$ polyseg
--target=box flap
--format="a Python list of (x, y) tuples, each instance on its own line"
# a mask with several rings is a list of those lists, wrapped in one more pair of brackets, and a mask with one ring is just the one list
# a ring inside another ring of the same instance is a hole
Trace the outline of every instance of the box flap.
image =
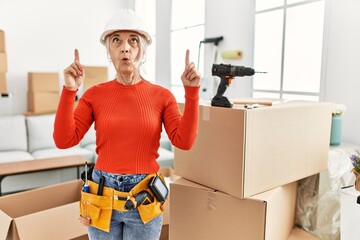
[(10, 195), (7, 195), (0, 198), (0, 209), (6, 213), (9, 217), (15, 218), (19, 217), (62, 205), (74, 202), (79, 201), (82, 182), (81, 180), (74, 180), (65, 183), (61, 183), (49, 186), (27, 191)]
[(171, 183), (172, 186), (172, 184), (182, 186), (189, 187), (197, 189), (200, 189), (208, 191), (215, 191), (210, 188), (193, 182), (185, 179), (186, 178), (180, 178), (175, 181), (176, 182)]
[(10, 226), (12, 219), (12, 218), (7, 215), (7, 214), (0, 210), (0, 239), (6, 239), (7, 236), (9, 231)]
[(280, 190), (280, 187), (277, 187), (268, 191), (263, 192), (250, 197), (248, 198), (251, 199), (257, 199), (263, 201), (267, 201), (271, 200)]
[[(78, 219), (79, 215), (79, 202), (75, 202), (73, 203), (54, 208), (42, 211), (22, 217), (15, 219), (19, 236), (20, 238), (25, 240), (27, 239), (46, 240), (51, 239), (53, 240), (72, 239), (86, 234), (86, 227), (83, 226)], [(63, 217), (66, 216), (66, 219)]]

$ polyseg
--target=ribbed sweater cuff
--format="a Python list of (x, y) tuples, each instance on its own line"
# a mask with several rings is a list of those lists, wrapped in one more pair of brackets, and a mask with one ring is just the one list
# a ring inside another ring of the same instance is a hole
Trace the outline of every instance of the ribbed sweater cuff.
[(77, 94), (78, 90), (75, 91), (67, 89), (64, 85), (63, 87), (62, 94), (62, 100), (65, 100), (67, 102), (75, 102), (76, 94)]
[(192, 100), (198, 100), (199, 98), (199, 92), (200, 86), (192, 87), (194, 86), (184, 86), (185, 90), (185, 99)]

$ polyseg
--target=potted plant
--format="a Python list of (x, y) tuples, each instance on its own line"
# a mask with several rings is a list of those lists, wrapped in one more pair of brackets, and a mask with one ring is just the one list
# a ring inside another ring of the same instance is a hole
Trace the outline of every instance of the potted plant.
[(359, 191), (360, 191), (360, 155), (359, 157), (360, 153), (358, 150), (356, 150), (357, 154), (354, 154), (350, 156), (351, 162), (353, 166), (352, 172), (354, 173), (356, 179), (355, 182), (355, 189)]

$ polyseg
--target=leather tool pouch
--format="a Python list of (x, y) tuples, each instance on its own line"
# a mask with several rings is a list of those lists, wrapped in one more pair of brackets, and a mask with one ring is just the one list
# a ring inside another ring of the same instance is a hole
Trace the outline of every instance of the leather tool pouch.
[[(158, 201), (155, 196), (154, 201), (155, 202), (153, 202), (149, 204), (139, 206), (138, 209), (140, 216), (144, 224), (145, 224), (161, 214), (162, 214), (163, 210), (164, 209), (160, 206), (164, 203), (160, 201)], [(152, 193), (152, 192), (149, 188), (149, 185), (151, 181), (154, 177), (158, 177), (163, 181), (161, 182), (165, 182), (163, 175), (159, 174), (151, 174), (132, 189), (131, 191), (139, 192), (139, 190), (144, 189), (149, 190), (151, 191), (147, 191)]]
[(80, 210), (80, 221), (86, 226), (93, 226), (107, 232), (111, 231), (110, 230), (110, 225), (112, 214), (113, 206), (113, 195), (110, 188), (107, 189), (108, 193), (101, 196), (95, 194), (98, 188), (98, 184), (88, 180), (88, 183), (90, 187), (90, 193), (85, 192), (81, 191)]
[[(98, 184), (88, 179), (88, 184), (90, 189), (89, 193), (81, 191), (80, 210), (80, 221), (86, 226), (92, 226), (107, 232), (110, 232), (110, 224), (113, 210), (125, 212), (127, 211), (124, 207), (127, 197), (135, 195), (143, 190), (150, 192), (149, 185), (151, 179), (157, 176), (160, 177), (163, 183), (165, 182), (162, 175), (154, 174), (150, 174), (140, 182), (129, 192), (121, 192), (108, 187), (104, 187), (102, 196), (97, 195)], [(154, 200), (151, 204), (141, 205), (137, 208), (139, 212), (142, 222), (145, 224), (161, 214), (163, 210), (162, 206), (163, 202), (159, 201), (153, 195)]]

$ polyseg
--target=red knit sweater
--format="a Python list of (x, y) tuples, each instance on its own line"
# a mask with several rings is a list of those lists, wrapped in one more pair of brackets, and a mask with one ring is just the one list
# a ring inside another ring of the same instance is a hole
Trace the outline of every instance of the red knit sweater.
[(167, 134), (173, 145), (181, 149), (191, 149), (196, 137), (198, 124), (198, 95), (199, 87), (185, 87), (185, 108), (182, 116), (179, 110), (176, 100), (170, 91), (162, 87), (143, 80), (136, 85), (124, 85), (114, 80), (91, 87), (86, 91), (80, 99), (75, 110), (73, 109), (76, 92), (63, 88), (55, 119), (53, 136), (57, 148), (68, 148), (78, 144), (94, 121), (96, 133), (96, 151), (98, 155), (95, 168), (107, 172), (122, 174), (153, 173), (158, 172), (159, 166), (156, 161), (159, 155), (157, 151), (160, 145), (160, 136), (163, 123)]

